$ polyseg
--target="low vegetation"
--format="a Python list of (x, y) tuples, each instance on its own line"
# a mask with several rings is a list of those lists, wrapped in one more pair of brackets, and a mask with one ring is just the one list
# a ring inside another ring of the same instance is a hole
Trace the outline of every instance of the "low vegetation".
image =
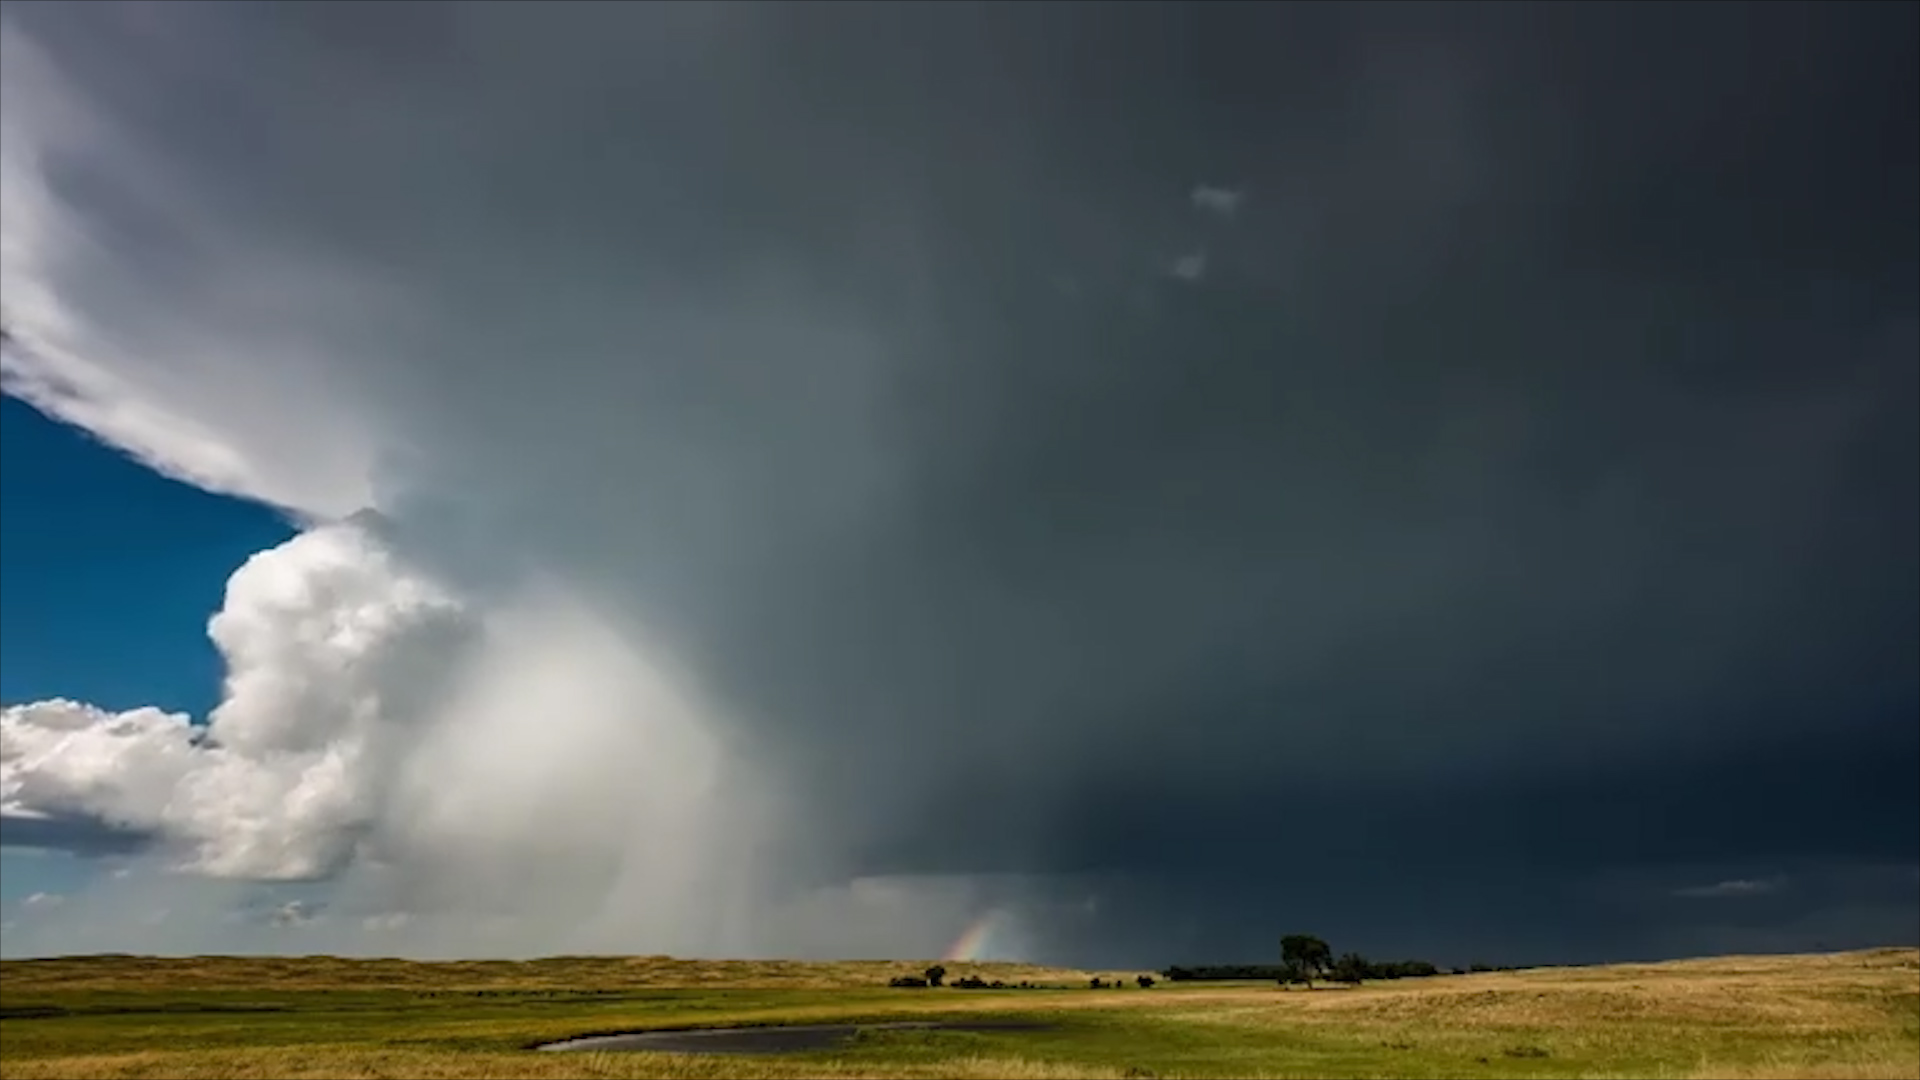
[[(1436, 976), (1442, 973), (1440, 967), (1425, 961), (1371, 961), (1357, 952), (1347, 952), (1335, 960), (1332, 949), (1323, 939), (1307, 934), (1292, 934), (1281, 939), (1281, 964), (1172, 966), (1161, 973), (1170, 981), (1238, 981), (1269, 980), (1284, 984), (1311, 985), (1317, 979), (1353, 984), (1372, 981)], [(1474, 972), (1497, 970), (1477, 963), (1470, 970)], [(1454, 974), (1467, 974), (1467, 969), (1459, 969)]]
[[(1742, 957), (1650, 965), (1549, 969), (1316, 985), (1310, 990), (1184, 979), (1147, 990), (1137, 973), (1091, 972), (995, 964), (962, 964), (919, 994), (891, 989), (898, 964), (700, 963), (663, 959), (565, 958), (519, 963), (422, 964), (388, 960), (95, 958), (0, 963), (0, 1078), (472, 1077), (1290, 1077), (1920, 1077), (1920, 951), (1903, 949), (1804, 957)], [(970, 1030), (867, 1029), (832, 1049), (767, 1058), (647, 1053), (531, 1052), (529, 1046), (573, 1036), (630, 1030), (800, 1023), (862, 1024), (936, 1018), (1009, 1023)], [(1018, 994), (961, 991), (972, 980), (1033, 988)]]

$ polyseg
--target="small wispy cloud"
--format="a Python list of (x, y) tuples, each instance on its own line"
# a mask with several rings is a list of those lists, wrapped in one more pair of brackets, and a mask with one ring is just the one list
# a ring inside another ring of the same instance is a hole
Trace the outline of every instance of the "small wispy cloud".
[(277, 927), (294, 927), (308, 924), (319, 918), (320, 905), (300, 900), (291, 900), (273, 909), (269, 917), (270, 923)]
[(50, 908), (61, 905), (65, 898), (59, 894), (43, 892), (35, 892), (24, 898), (22, 902), (22, 907)]
[(1779, 891), (1785, 884), (1785, 878), (1776, 877), (1763, 879), (1730, 879), (1707, 885), (1685, 887), (1674, 890), (1674, 896), (1692, 899), (1720, 899), (1764, 895)]
[(410, 914), (405, 912), (388, 912), (365, 917), (362, 924), (365, 930), (374, 932), (391, 931), (400, 929), (406, 926), (411, 920)]
[(1190, 197), (1193, 206), (1200, 211), (1216, 213), (1224, 217), (1233, 217), (1246, 197), (1244, 190), (1201, 184), (1192, 189)]
[(1170, 267), (1170, 273), (1176, 278), (1186, 281), (1197, 281), (1204, 277), (1207, 269), (1208, 259), (1206, 252), (1202, 250), (1175, 259)]

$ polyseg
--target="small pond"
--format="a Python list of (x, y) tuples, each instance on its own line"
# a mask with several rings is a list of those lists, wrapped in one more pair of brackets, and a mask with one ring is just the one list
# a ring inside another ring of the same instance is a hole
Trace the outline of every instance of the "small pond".
[(800, 1025), (665, 1030), (590, 1036), (546, 1044), (535, 1048), (544, 1051), (645, 1051), (687, 1054), (776, 1054), (833, 1049), (863, 1031), (906, 1030), (929, 1031), (995, 1032), (1043, 1029), (1043, 1024), (1015, 1021), (905, 1021), (862, 1024)]

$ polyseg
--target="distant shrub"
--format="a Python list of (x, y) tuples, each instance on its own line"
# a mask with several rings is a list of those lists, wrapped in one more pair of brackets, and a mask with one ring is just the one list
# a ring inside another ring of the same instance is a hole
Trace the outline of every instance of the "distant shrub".
[(959, 989), (983, 989), (988, 988), (988, 982), (974, 975), (967, 975), (955, 980), (952, 985)]
[(927, 968), (924, 973), (925, 980), (930, 987), (940, 987), (947, 973), (947, 969), (942, 965), (936, 964)]
[(1094, 977), (1090, 979), (1090, 988), (1096, 990), (1103, 989), (1105, 985), (1104, 981), (1098, 977)]
[(1145, 989), (1150, 988), (1155, 985), (1156, 980), (1150, 975), (1143, 974), (1137, 976), (1135, 980), (1140, 988)]
[(1328, 977), (1333, 981), (1356, 986), (1373, 974), (1371, 965), (1357, 953), (1348, 952), (1335, 961), (1328, 972)]
[(890, 980), (888, 986), (896, 988), (927, 988), (931, 985), (926, 978), (915, 976), (899, 976)]
[(1002, 989), (1006, 988), (1005, 982), (1001, 980), (993, 980), (989, 986), (993, 989)]

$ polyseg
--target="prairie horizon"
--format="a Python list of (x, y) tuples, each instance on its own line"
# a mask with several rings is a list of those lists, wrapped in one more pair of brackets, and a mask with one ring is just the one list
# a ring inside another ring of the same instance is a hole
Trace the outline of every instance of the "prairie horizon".
[[(646, 957), (558, 957), (524, 961), (349, 960), (326, 957), (70, 957), (0, 962), (0, 1077), (47, 1080), (110, 1077), (1010, 1077), (1404, 1076), (1905, 1077), (1920, 1075), (1920, 949), (1892, 948), (1829, 954), (1730, 956), (1649, 963), (1527, 969), (1305, 989), (1247, 982), (1134, 985), (1134, 971), (1094, 971), (1002, 963), (950, 962), (951, 974), (1036, 983), (1036, 989), (889, 989), (883, 982), (931, 961), (720, 961)], [(771, 1055), (533, 1051), (541, 1044), (601, 1033), (798, 1025), (850, 1025), (853, 1037), (828, 1049)], [(987, 1020), (1008, 1026), (983, 1030), (889, 1029), (889, 1022)]]

